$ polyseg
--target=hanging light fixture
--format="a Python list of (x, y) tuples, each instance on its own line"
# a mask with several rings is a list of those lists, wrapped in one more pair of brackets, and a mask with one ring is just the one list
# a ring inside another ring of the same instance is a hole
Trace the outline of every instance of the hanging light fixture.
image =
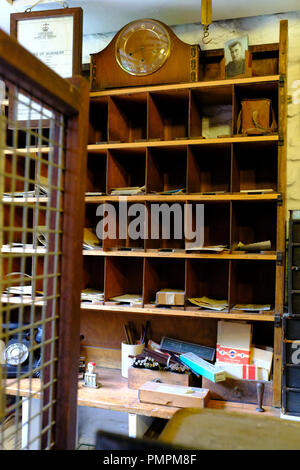
[(201, 23), (203, 26), (203, 33), (202, 42), (205, 44), (209, 43), (212, 39), (208, 39), (209, 33), (208, 29), (212, 21), (212, 0), (201, 0)]

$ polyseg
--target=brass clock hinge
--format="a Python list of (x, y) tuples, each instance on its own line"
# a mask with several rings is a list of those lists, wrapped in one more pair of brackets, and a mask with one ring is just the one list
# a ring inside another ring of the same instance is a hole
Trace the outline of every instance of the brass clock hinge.
[(96, 88), (96, 54), (91, 54), (91, 71), (90, 69), (91, 77), (91, 90), (95, 90)]
[(190, 80), (191, 82), (195, 82), (199, 80), (198, 73), (199, 54), (199, 50), (198, 46), (194, 45), (195, 46), (191, 46), (190, 51)]

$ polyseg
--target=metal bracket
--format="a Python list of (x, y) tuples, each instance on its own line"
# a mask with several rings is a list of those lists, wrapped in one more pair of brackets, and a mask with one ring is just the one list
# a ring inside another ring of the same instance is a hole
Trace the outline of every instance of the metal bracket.
[(278, 251), (276, 253), (276, 264), (280, 266), (282, 265), (283, 259), (283, 253)]
[(274, 316), (274, 326), (277, 327), (281, 327), (281, 321), (282, 323), (281, 315), (279, 313), (275, 313)]
[(279, 193), (277, 199), (277, 204), (278, 206), (282, 206), (283, 204), (283, 194), (281, 193)]
[(285, 75), (281, 74), (279, 78), (279, 87), (283, 87), (285, 83)]
[(278, 135), (278, 146), (283, 146), (284, 144), (284, 138), (283, 133), (280, 132)]

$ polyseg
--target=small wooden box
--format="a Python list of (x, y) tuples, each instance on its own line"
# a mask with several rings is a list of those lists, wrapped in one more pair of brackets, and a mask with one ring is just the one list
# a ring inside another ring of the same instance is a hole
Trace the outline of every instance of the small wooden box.
[(160, 371), (145, 369), (137, 368), (132, 366), (128, 368), (128, 388), (133, 389), (138, 389), (144, 384), (151, 381), (158, 380), (162, 383), (186, 386), (192, 386), (192, 373), (185, 373), (183, 374), (166, 371)]
[(139, 400), (140, 402), (157, 404), (175, 407), (196, 407), (203, 408), (207, 405), (209, 397), (209, 390), (201, 388), (181, 386), (181, 385), (166, 384), (151, 382), (147, 382), (139, 388)]

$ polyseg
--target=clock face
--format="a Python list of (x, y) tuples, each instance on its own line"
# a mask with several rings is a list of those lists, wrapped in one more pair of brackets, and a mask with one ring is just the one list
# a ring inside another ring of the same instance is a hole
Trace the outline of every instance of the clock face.
[(154, 20), (146, 19), (131, 22), (122, 29), (119, 34), (117, 39), (115, 52), (118, 65), (126, 72), (132, 75), (139, 76), (149, 75), (159, 69), (166, 61), (170, 53), (170, 49), (171, 41), (167, 30), (158, 22)]

